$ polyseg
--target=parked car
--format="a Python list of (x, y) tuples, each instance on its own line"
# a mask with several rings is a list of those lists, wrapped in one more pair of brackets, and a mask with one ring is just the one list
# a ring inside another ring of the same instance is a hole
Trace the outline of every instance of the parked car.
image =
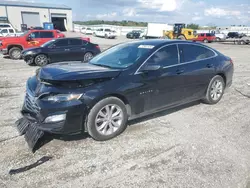
[(20, 32), (16, 32), (14, 29), (10, 28), (4, 28), (0, 29), (0, 38), (3, 37), (10, 37), (19, 36), (24, 33)]
[(100, 28), (102, 29), (97, 29), (94, 34), (94, 36), (108, 38), (106, 39), (110, 38), (112, 39), (116, 38), (117, 35), (116, 32), (111, 30), (112, 29), (109, 29), (105, 28), (107, 29)]
[(4, 55), (9, 55), (11, 59), (20, 59), (21, 57), (21, 51), (28, 48), (37, 47), (54, 38), (66, 37), (63, 35), (65, 34), (60, 33), (59, 34), (57, 30), (28, 30), (18, 37), (6, 37), (1, 39), (0, 42), (0, 52)]
[(215, 34), (211, 33), (199, 33), (197, 38), (193, 39), (195, 41), (201, 41), (205, 43), (209, 43), (215, 41), (216, 39)]
[(142, 31), (138, 30), (134, 30), (132, 31), (128, 33), (127, 33), (126, 37), (132, 39), (136, 39), (140, 38)]
[(66, 61), (88, 61), (94, 56), (100, 53), (100, 48), (98, 44), (94, 44), (88, 41), (83, 38), (60, 38), (58, 39), (54, 39), (47, 42), (39, 47), (27, 49), (22, 52), (22, 56), (24, 60), (28, 65), (32, 65), (35, 64), (39, 66), (44, 66), (50, 63)]
[(81, 31), (81, 33), (88, 35), (92, 35), (93, 34), (93, 30), (90, 28), (83, 28)]
[(248, 35), (241, 33), (241, 34), (237, 32), (230, 32), (227, 34), (227, 38), (240, 38), (245, 37)]
[(218, 31), (217, 31), (213, 34), (215, 34), (216, 40), (217, 41), (221, 41), (226, 40), (227, 35), (223, 33), (221, 33)]
[(57, 134), (74, 134), (88, 132), (94, 140), (103, 141), (114, 138), (123, 132), (127, 126), (127, 121), (133, 119), (154, 113), (168, 108), (172, 108), (192, 101), (201, 100), (209, 104), (215, 104), (220, 101), (226, 88), (230, 87), (232, 80), (234, 70), (234, 66), (231, 59), (214, 49), (200, 43), (174, 40), (149, 40), (151, 39), (123, 43), (116, 45), (106, 50), (93, 58), (87, 63), (71, 62), (57, 63), (45, 66), (39, 69), (35, 75), (28, 79), (26, 89), (26, 97), (21, 112), (24, 118), (17, 121), (17, 126), (20, 134), (25, 134), (26, 139), (30, 147), (33, 148), (38, 139), (46, 132)]

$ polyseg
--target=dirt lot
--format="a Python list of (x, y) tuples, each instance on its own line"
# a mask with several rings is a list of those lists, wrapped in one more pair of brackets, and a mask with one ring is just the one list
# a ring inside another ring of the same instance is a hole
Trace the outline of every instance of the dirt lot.
[[(97, 142), (89, 138), (82, 139), (72, 138), (68, 141), (55, 139), (44, 146), (34, 154), (30, 152), (23, 137), (18, 135), (13, 123), (20, 117), (19, 113), (23, 100), (25, 89), (25, 82), (29, 76), (34, 74), (36, 67), (29, 67), (22, 60), (16, 61), (0, 58), (0, 153), (0, 188), (43, 187), (83, 187), (92, 188), (103, 187), (107, 188), (140, 187), (188, 187), (201, 188), (205, 187), (218, 188), (250, 188), (250, 100), (242, 94), (250, 95), (250, 64), (249, 60), (250, 46), (242, 46), (218, 44), (209, 44), (217, 49), (233, 58), (235, 66), (234, 82), (232, 86), (225, 94), (221, 102), (213, 106), (197, 103), (180, 108), (159, 113), (130, 123), (130, 127), (120, 136), (107, 142)], [(21, 168), (34, 163), (44, 156), (51, 156), (52, 159), (36, 167), (19, 174), (9, 175), (9, 170)], [(122, 38), (113, 40), (92, 38), (92, 42), (98, 42), (103, 49), (110, 45), (127, 40)]]

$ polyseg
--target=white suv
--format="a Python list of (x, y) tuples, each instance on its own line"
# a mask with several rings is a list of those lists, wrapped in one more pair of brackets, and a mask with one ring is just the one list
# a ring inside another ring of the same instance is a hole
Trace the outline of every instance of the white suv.
[(114, 39), (117, 35), (116, 32), (111, 30), (112, 29), (109, 29), (105, 28), (107, 29), (100, 28), (102, 29), (97, 29), (95, 32), (95, 36), (99, 37), (110, 38)]

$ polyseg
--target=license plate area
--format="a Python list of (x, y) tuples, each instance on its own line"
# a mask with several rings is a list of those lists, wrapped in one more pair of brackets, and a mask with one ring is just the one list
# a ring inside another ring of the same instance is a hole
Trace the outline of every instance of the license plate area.
[(22, 118), (16, 122), (17, 128), (20, 135), (24, 135), (26, 141), (30, 149), (34, 152), (35, 147), (40, 138), (42, 138), (44, 134), (44, 132), (38, 129), (36, 123), (32, 122), (25, 118)]

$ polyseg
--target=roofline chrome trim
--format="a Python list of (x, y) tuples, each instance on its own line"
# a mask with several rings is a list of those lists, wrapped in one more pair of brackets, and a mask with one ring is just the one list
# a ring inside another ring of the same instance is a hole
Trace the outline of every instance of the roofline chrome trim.
[[(181, 43), (176, 43), (168, 44), (163, 46), (158, 49), (147, 58), (140, 66), (133, 75), (140, 74), (143, 72), (139, 72), (139, 70), (148, 60), (149, 59), (157, 52), (161, 49), (167, 46), (173, 45), (177, 45), (178, 54), (178, 64), (174, 65), (167, 66), (163, 67), (164, 69), (167, 68), (174, 67), (176, 66), (188, 64), (197, 62), (198, 61), (202, 61), (213, 58), (217, 57), (218, 55), (213, 49), (208, 47), (204, 45), (201, 45), (196, 43), (192, 44), (188, 43), (183, 43), (179, 42)], [(179, 46), (178, 46), (179, 44), (183, 44), (194, 45), (206, 48), (209, 50), (211, 50), (214, 54), (214, 56), (207, 58), (199, 60), (195, 60), (181, 63), (180, 61)]]

